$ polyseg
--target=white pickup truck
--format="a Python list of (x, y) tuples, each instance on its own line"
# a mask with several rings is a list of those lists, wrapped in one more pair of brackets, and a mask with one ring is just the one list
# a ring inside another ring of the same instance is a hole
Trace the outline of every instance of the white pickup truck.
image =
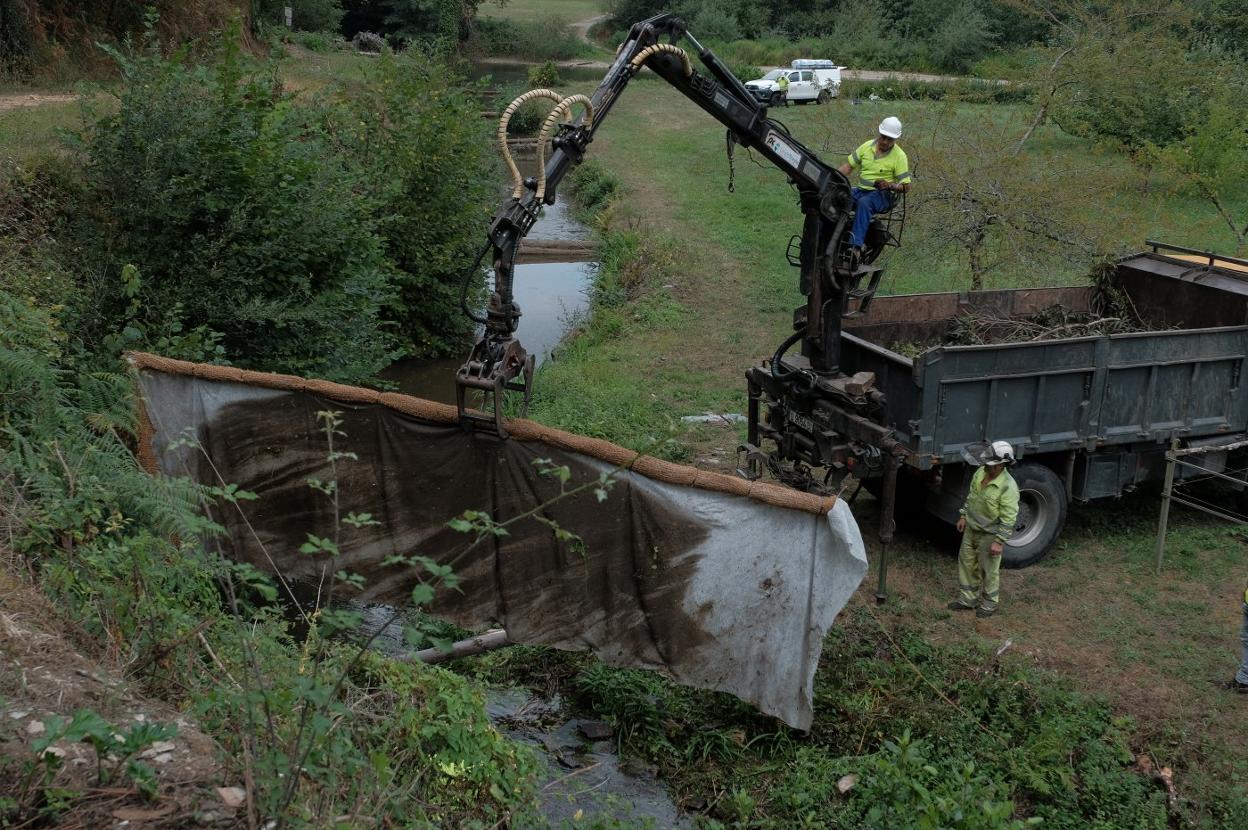
[(782, 102), (778, 82), (782, 75), (789, 78), (788, 100), (803, 103), (810, 101), (824, 103), (838, 95), (841, 82), (841, 70), (845, 68), (829, 60), (801, 59), (793, 61), (790, 68), (777, 68), (758, 79), (746, 82), (745, 86), (760, 102), (772, 105)]

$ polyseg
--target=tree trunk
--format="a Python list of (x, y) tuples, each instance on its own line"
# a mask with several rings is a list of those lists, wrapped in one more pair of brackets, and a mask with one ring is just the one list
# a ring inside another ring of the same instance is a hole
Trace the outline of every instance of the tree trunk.
[(1031, 137), (1037, 128), (1042, 125), (1047, 116), (1049, 105), (1049, 100), (1046, 100), (1040, 107), (1031, 123), (1019, 141), (1013, 153), (1016, 156), (1020, 154), (1025, 144)]
[(1235, 237), (1237, 242), (1237, 250), (1243, 247), (1248, 239), (1248, 224), (1241, 230), (1235, 220), (1219, 199), (1218, 194), (1211, 188), (1207, 190), (1208, 197), (1226, 223)]
[(971, 291), (983, 291), (983, 281), (984, 273), (982, 249), (985, 236), (985, 225), (981, 224), (975, 228), (968, 249), (972, 274)]

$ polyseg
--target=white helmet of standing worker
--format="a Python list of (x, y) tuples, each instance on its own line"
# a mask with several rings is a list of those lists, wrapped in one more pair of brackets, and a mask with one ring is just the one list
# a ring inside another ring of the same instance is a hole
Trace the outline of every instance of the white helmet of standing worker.
[(883, 119), (879, 126), (878, 131), (881, 135), (895, 139), (900, 138), (902, 131), (902, 122), (896, 117), (890, 116)]
[(1013, 465), (1016, 460), (1013, 448), (1009, 442), (1002, 440), (990, 442), (970, 444), (963, 449), (963, 456), (970, 463), (976, 466), (984, 466)]
[(986, 466), (993, 466), (1003, 464), (1010, 465), (1015, 462), (1014, 451), (1011, 444), (1007, 441), (999, 440), (991, 443), (989, 450), (984, 462)]

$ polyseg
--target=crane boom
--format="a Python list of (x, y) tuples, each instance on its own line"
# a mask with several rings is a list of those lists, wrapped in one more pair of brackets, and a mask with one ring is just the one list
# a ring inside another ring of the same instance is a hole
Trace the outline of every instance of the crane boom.
[[(727, 128), (730, 139), (763, 156), (785, 174), (796, 189), (804, 219), (801, 234), (790, 242), (788, 258), (799, 270), (799, 290), (807, 302), (794, 313), (794, 334), (778, 348), (771, 370), (777, 381), (795, 383), (808, 393), (821, 381), (836, 376), (839, 370), (841, 317), (850, 313), (849, 301), (856, 298), (862, 311), (878, 286), (880, 269), (869, 262), (851, 263), (846, 253), (853, 203), (849, 180), (790, 134), (784, 125), (768, 117), (766, 106), (758, 102), (722, 61), (690, 35), (681, 18), (662, 13), (632, 27), (605, 76), (589, 100), (588, 115), (561, 125), (552, 142), (554, 149), (543, 168), (541, 180), (529, 178), (499, 207), (487, 235), (493, 256), (494, 288), (483, 318), (464, 305), (464, 312), (485, 326), (470, 356), (457, 373), (457, 399), (462, 423), (491, 425), (500, 435), (506, 435), (501, 421), (502, 397), (507, 390), (524, 392), (526, 406), (532, 381), (533, 361), (514, 336), (521, 313), (513, 294), (514, 265), (519, 243), (535, 224), (542, 204), (553, 204), (562, 178), (582, 161), (589, 144), (629, 82), (644, 65)], [(472, 388), (494, 395), (492, 415), (465, 407), (465, 393)], [(782, 354), (800, 339), (805, 369), (799, 372), (783, 369)], [(688, 41), (707, 73), (699, 72), (676, 43)], [(868, 288), (859, 288), (865, 276), (871, 278)]]

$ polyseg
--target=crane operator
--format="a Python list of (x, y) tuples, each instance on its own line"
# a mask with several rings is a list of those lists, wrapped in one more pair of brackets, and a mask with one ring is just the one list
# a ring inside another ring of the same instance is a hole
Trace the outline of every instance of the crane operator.
[(851, 236), (851, 266), (856, 267), (861, 260), (865, 237), (872, 218), (877, 214), (891, 209), (897, 194), (907, 192), (910, 187), (911, 174), (906, 154), (896, 142), (902, 133), (902, 123), (897, 117), (889, 116), (880, 123), (876, 137), (865, 142), (851, 153), (838, 170), (849, 178), (852, 170), (857, 172), (852, 192), (855, 203), (855, 216)]

